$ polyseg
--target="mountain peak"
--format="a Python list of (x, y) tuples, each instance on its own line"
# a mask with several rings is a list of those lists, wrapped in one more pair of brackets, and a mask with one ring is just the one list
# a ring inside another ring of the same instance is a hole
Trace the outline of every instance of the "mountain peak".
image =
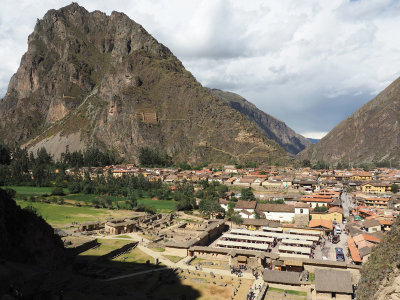
[(50, 10), (37, 24), (33, 33), (29, 36), (28, 51), (24, 54), (19, 68), (10, 81), (7, 94), (0, 104), (0, 137), (7, 143), (21, 145), (33, 151), (43, 146), (57, 157), (68, 144), (71, 151), (91, 146), (112, 150), (131, 161), (136, 161), (141, 147), (157, 148), (173, 157), (176, 161), (203, 162), (235, 162), (250, 160), (261, 160), (270, 162), (276, 159), (288, 159), (282, 148), (263, 134), (256, 125), (250, 122), (241, 114), (213, 96), (189, 73), (167, 47), (159, 43), (141, 26), (122, 13), (114, 12), (109, 16), (98, 11), (89, 12), (75, 2), (58, 10)]

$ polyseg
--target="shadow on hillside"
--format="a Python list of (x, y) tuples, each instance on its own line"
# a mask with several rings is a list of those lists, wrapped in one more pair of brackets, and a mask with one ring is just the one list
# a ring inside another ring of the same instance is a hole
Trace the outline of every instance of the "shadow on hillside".
[[(140, 263), (116, 261), (96, 262), (97, 257), (88, 257), (83, 258), (79, 256), (73, 266), (67, 269), (50, 271), (33, 266), (10, 262), (0, 263), (0, 300), (3, 295), (11, 293), (10, 288), (23, 294), (23, 299), (131, 299), (186, 299), (198, 299), (201, 293), (190, 286), (183, 285), (179, 277), (179, 272), (159, 266)], [(110, 281), (106, 279), (139, 272), (143, 272), (139, 275)]]

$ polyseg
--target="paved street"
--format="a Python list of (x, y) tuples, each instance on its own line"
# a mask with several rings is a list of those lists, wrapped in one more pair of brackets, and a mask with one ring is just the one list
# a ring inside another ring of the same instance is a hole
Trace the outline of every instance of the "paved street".
[(334, 244), (326, 239), (325, 243), (323, 248), (322, 244), (317, 246), (315, 250), (315, 259), (323, 259), (324, 256), (327, 260), (329, 260), (336, 261), (336, 257), (335, 248), (338, 247), (343, 249), (344, 254), (346, 263), (350, 263), (350, 261), (347, 255), (346, 242), (349, 236), (345, 233), (344, 232), (344, 225), (342, 224), (338, 224), (342, 230), (342, 232), (340, 235), (340, 239), (339, 243), (335, 244)]

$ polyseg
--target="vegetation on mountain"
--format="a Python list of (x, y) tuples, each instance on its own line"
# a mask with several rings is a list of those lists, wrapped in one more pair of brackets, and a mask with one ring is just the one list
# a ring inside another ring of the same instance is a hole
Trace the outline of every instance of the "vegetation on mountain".
[(391, 231), (387, 232), (380, 244), (374, 247), (367, 263), (363, 265), (360, 282), (357, 291), (357, 299), (365, 300), (370, 299), (395, 299), (396, 290), (399, 290), (400, 280), (400, 225), (398, 220), (392, 227)]

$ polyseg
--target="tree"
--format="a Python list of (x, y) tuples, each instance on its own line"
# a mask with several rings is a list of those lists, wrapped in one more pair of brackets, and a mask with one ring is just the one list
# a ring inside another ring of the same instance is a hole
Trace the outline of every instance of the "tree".
[(311, 161), (308, 159), (304, 159), (302, 162), (302, 166), (305, 167), (311, 167)]
[(154, 215), (156, 213), (156, 209), (154, 207), (150, 206), (146, 206), (144, 211), (148, 214)]
[(0, 165), (9, 165), (11, 161), (11, 154), (10, 150), (7, 146), (0, 143)]
[(65, 195), (62, 187), (56, 187), (51, 193), (51, 195), (56, 196), (63, 196)]
[(204, 198), (206, 199), (202, 199), (199, 204), (199, 211), (204, 215), (211, 216), (211, 218), (216, 214), (225, 212), (224, 211), (224, 210), (220, 205), (217, 198)]
[(133, 209), (137, 207), (137, 200), (135, 194), (133, 190), (131, 190), (128, 192), (127, 201), (128, 207), (133, 210)]
[(326, 212), (328, 211), (328, 207), (326, 206), (318, 206), (320, 207), (315, 207), (313, 211), (314, 212)]
[(399, 186), (397, 184), (393, 184), (392, 183), (391, 188), (392, 193), (396, 194), (399, 190)]
[(240, 225), (244, 222), (243, 221), (242, 217), (238, 214), (235, 214), (231, 216), (231, 220), (234, 224), (239, 225)]
[(161, 153), (157, 150), (153, 150), (149, 148), (145, 147), (140, 149), (139, 158), (140, 163), (142, 166), (151, 167), (167, 167), (172, 165), (172, 158), (165, 153)]
[(246, 200), (250, 201), (251, 200), (255, 200), (255, 197), (250, 187), (249, 189), (245, 188), (243, 188), (245, 189), (241, 189), (241, 200)]

